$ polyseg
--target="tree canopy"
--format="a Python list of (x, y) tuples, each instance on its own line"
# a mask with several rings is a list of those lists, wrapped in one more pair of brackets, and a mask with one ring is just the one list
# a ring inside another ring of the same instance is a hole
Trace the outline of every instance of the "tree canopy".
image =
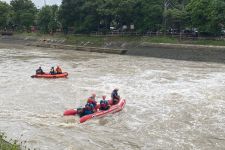
[(136, 31), (138, 32), (161, 31), (165, 32), (171, 29), (176, 29), (177, 31), (181, 31), (187, 28), (191, 29), (196, 28), (199, 32), (214, 35), (219, 35), (224, 28), (225, 22), (225, 0), (156, 0), (94, 0), (62, 0), (62, 4), (59, 6), (45, 6), (38, 10), (32, 2), (31, 0), (11, 0), (10, 5), (0, 1), (0, 28), (4, 28), (11, 24), (19, 29), (28, 28), (33, 25), (37, 26), (41, 31), (47, 33), (56, 31), (56, 29), (61, 28), (65, 30), (71, 29), (77, 33), (89, 33), (93, 31), (108, 31), (112, 28), (121, 31)]
[(59, 28), (60, 28), (60, 22), (59, 24), (57, 17), (58, 19), (58, 6), (56, 5), (52, 5), (54, 6), (46, 6), (42, 7), (42, 8), (39, 12), (37, 16), (37, 24), (41, 32), (45, 33), (49, 33), (49, 32), (53, 33), (54, 32)]
[(10, 20), (11, 8), (11, 6), (4, 2), (0, 1), (0, 28), (2, 29), (6, 28), (9, 24)]
[(35, 16), (36, 18), (37, 9), (34, 4), (31, 0), (12, 0), (10, 3), (10, 4), (12, 7), (12, 9), (13, 13), (12, 18), (14, 25), (16, 25), (19, 29), (23, 28), (27, 28), (27, 29), (32, 25), (34, 24)]

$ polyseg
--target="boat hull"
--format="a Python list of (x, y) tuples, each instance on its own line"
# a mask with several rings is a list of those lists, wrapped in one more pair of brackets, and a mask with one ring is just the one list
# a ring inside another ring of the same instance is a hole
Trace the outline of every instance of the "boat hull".
[[(126, 101), (127, 100), (123, 99), (119, 101), (118, 104), (112, 105), (112, 100), (110, 100), (108, 101), (110, 105), (110, 108), (107, 110), (99, 110), (100, 106), (98, 103), (97, 107), (97, 111), (95, 113), (88, 115), (86, 115), (80, 118), (80, 123), (82, 123), (93, 118), (98, 118), (106, 116), (106, 115), (115, 113), (121, 111), (124, 107), (126, 103)], [(62, 115), (66, 116), (77, 115), (77, 110), (75, 109), (72, 109), (64, 111), (64, 114)]]
[(33, 75), (30, 77), (35, 78), (65, 78), (69, 75), (67, 74), (69, 73), (65, 72), (61, 74), (53, 74), (55, 75), (49, 74), (39, 74)]

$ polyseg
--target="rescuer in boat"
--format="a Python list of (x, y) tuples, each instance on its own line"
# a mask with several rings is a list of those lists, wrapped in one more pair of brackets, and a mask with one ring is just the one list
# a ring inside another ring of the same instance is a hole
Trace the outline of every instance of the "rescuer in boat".
[(97, 106), (96, 108), (97, 104), (97, 103), (95, 99), (96, 98), (96, 94), (94, 92), (90, 98), (89, 96), (87, 103), (84, 108), (77, 108), (77, 114), (81, 117), (86, 116), (84, 115), (88, 115), (94, 113), (96, 110), (97, 112)]
[(54, 67), (51, 67), (50, 74), (52, 75), (56, 74)]
[(103, 99), (100, 101), (100, 108), (98, 109), (103, 110), (108, 110), (110, 107), (108, 101), (106, 100), (106, 96), (102, 96)]
[(119, 102), (120, 98), (120, 96), (118, 94), (119, 89), (117, 88), (115, 88), (112, 93), (111, 96), (113, 103), (113, 105), (117, 104)]
[(40, 67), (36, 70), (36, 74), (44, 74), (44, 73), (41, 67)]
[(81, 108), (77, 108), (77, 114), (81, 117), (85, 116), (86, 115), (93, 114), (95, 112), (95, 108), (93, 104), (91, 103), (87, 103), (84, 108), (80, 107)]
[(57, 65), (56, 72), (58, 74), (62, 74), (62, 69), (58, 66)]
[(87, 103), (93, 104), (93, 105), (95, 109), (97, 105), (97, 101), (95, 100), (96, 98), (96, 94), (94, 92), (90, 98), (89, 96)]
[(81, 117), (85, 116), (85, 108), (80, 107), (78, 108), (77, 109), (77, 114)]
[(87, 103), (84, 108), (84, 111), (82, 115), (83, 116), (87, 115), (92, 114), (94, 113), (95, 109), (94, 105), (90, 103)]

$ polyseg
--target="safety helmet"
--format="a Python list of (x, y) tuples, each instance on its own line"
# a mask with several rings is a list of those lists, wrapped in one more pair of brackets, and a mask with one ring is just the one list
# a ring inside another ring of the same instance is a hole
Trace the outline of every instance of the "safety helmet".
[(93, 95), (91, 96), (96, 97), (96, 94), (94, 93), (91, 94)]

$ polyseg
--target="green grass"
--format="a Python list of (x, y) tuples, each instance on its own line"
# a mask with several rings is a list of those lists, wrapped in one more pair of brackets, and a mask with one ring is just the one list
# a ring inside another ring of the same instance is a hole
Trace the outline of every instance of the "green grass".
[(89, 45), (96, 46), (102, 46), (104, 42), (104, 38), (102, 37), (93, 37), (85, 35), (66, 35), (68, 36), (64, 36), (66, 40), (67, 45), (68, 44), (81, 45), (88, 46), (86, 45), (91, 46)]
[(144, 42), (155, 43), (164, 43), (179, 44), (180, 42), (177, 38), (162, 36), (158, 36), (160, 37), (148, 37), (142, 38), (143, 43)]
[(225, 46), (225, 41), (223, 40), (198, 40), (194, 41), (191, 41), (193, 42), (189, 44), (202, 45), (206, 45), (221, 46)]
[(99, 36), (79, 35), (75, 35), (69, 34), (71, 35), (65, 35), (61, 33), (58, 33), (53, 35), (38, 33), (18, 33), (15, 35), (26, 37), (30, 37), (50, 39), (57, 39), (64, 40), (66, 44), (68, 44), (80, 46), (87, 46), (100, 47), (110, 43), (126, 43), (137, 44), (137, 45), (143, 42), (152, 43), (161, 43), (180, 44), (186, 44), (205, 45), (224, 46), (225, 46), (225, 41), (223, 40), (190, 40), (181, 40), (178, 38), (166, 36), (149, 37), (135, 36)]
[(187, 44), (204, 45), (223, 46), (225, 46), (225, 41), (223, 40), (181, 40), (178, 38), (162, 36), (156, 37), (150, 37), (132, 36), (114, 36), (110, 37), (104, 36), (96, 36), (78, 35), (70, 35), (66, 36), (66, 42), (69, 44), (92, 46), (103, 46), (107, 43), (115, 42), (116, 43), (126, 43), (139, 44), (143, 42), (152, 43), (161, 43), (180, 44)]
[(62, 34), (56, 34), (52, 35), (48, 34), (43, 34), (39, 32), (31, 33), (32, 32), (29, 33), (25, 32), (19, 33), (21, 32), (19, 32), (15, 33), (15, 36), (26, 37), (43, 38), (56, 39), (65, 39), (65, 36)]
[(130, 43), (141, 41), (141, 39), (140, 37), (128, 36), (96, 36), (80, 35), (69, 35), (67, 36), (66, 37), (66, 43), (71, 44), (87, 46), (95, 46), (100, 47), (105, 45), (105, 44), (114, 42), (119, 43), (129, 42)]
[(14, 141), (12, 142), (14, 143), (10, 143), (4, 140), (6, 137), (5, 135), (1, 133), (0, 136), (0, 150), (21, 150), (20, 147), (20, 145), (18, 145), (16, 140)]

